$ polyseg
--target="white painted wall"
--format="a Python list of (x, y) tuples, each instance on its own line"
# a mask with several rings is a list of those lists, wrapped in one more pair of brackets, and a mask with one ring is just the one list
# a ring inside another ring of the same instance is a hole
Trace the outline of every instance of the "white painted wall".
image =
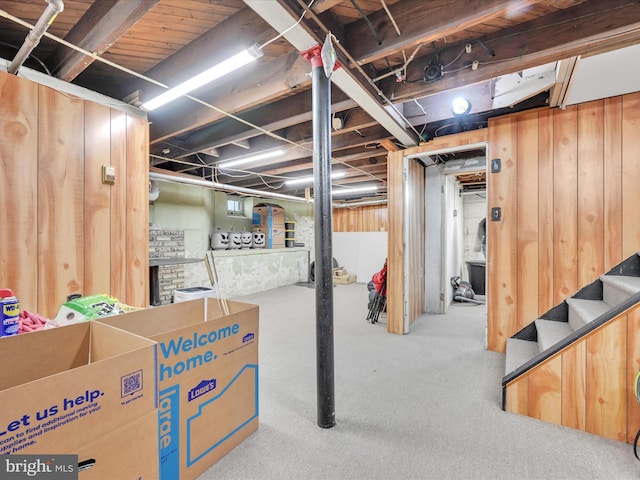
[[(157, 200), (149, 208), (150, 221), (152, 225), (161, 228), (183, 230), (185, 242), (185, 258), (203, 258), (209, 247), (209, 232), (213, 230), (214, 191), (203, 187), (182, 185), (176, 183), (160, 182), (160, 194)], [(184, 279), (185, 287), (204, 286), (210, 286), (210, 281), (204, 262), (184, 265)]]
[(450, 281), (451, 277), (457, 276), (461, 276), (463, 268), (463, 251), (464, 247), (463, 230), (463, 203), (460, 194), (460, 187), (454, 175), (447, 175), (445, 178), (445, 197), (444, 220), (445, 235), (444, 252), (445, 264), (444, 269), (445, 273), (444, 282), (445, 301), (444, 303), (445, 313), (448, 306), (453, 301), (453, 290)]
[[(313, 204), (257, 199), (248, 197), (244, 199), (245, 217), (232, 217), (227, 215), (227, 196), (224, 192), (216, 191), (202, 187), (168, 182), (160, 182), (160, 196), (149, 208), (150, 223), (160, 228), (184, 230), (185, 256), (189, 258), (203, 258), (209, 249), (209, 234), (217, 230), (251, 230), (251, 214), (254, 203), (276, 203), (285, 209), (287, 221), (294, 220), (296, 224), (296, 241), (304, 243), (307, 249), (313, 249)], [(307, 262), (308, 256), (306, 250), (292, 255), (259, 255), (246, 257), (241, 256), (220, 260), (221, 265), (220, 278), (224, 278), (228, 288), (228, 296), (238, 296), (306, 280), (308, 271)], [(210, 286), (209, 276), (204, 262), (184, 264), (184, 287)]]
[[(486, 192), (469, 195), (463, 195), (464, 226), (464, 261), (470, 261), (485, 260), (481, 251), (475, 249), (480, 247), (477, 243), (477, 234), (480, 221), (487, 216), (487, 205)], [(469, 281), (467, 268), (465, 264), (463, 280)]]
[(464, 210), (464, 254), (465, 260), (484, 260), (483, 254), (480, 250), (476, 250), (476, 242), (479, 223), (487, 214), (487, 205), (486, 192), (463, 196)]
[(333, 256), (338, 262), (340, 266), (344, 266), (349, 273), (353, 273), (357, 275), (357, 282), (364, 283), (368, 283), (371, 279), (373, 274), (381, 270), (387, 257), (388, 247), (388, 236), (387, 232), (334, 232), (332, 242), (333, 252)]
[(443, 205), (442, 201), (443, 175), (437, 166), (430, 166), (425, 168), (425, 223), (426, 227), (425, 236), (425, 312), (430, 313), (443, 313), (440, 300), (442, 269), (442, 211)]
[(307, 269), (308, 251), (304, 248), (278, 248), (276, 249), (252, 250), (231, 250), (213, 251), (215, 265), (218, 276), (220, 293), (225, 297), (234, 297), (246, 295), (297, 283), (307, 280)]

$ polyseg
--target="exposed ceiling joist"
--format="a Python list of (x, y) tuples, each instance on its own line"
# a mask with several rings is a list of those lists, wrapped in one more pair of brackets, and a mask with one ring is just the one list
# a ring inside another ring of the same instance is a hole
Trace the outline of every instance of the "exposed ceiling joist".
[[(472, 56), (464, 55), (448, 67), (452, 73), (445, 73), (440, 80), (424, 83), (397, 83), (391, 79), (384, 79), (379, 85), (387, 96), (395, 101), (404, 101), (491, 79), (506, 74), (540, 65), (585, 52), (594, 52), (606, 47), (640, 41), (640, 9), (637, 1), (621, 0), (611, 0), (606, 2), (586, 2), (516, 26), (482, 37), (481, 41), (494, 52), (494, 57), (482, 49), (475, 49)], [(415, 60), (407, 69), (407, 80), (418, 80), (424, 77), (424, 67), (429, 64), (432, 54)], [(476, 58), (479, 62), (478, 68), (474, 70), (471, 63)], [(452, 57), (458, 54), (458, 48), (447, 53)], [(451, 58), (441, 60), (446, 62)]]
[[(80, 20), (66, 36), (65, 40), (71, 43), (97, 55), (101, 55), (109, 48), (154, 6), (160, 0), (100, 0), (92, 4)], [(66, 81), (71, 81), (91, 64), (95, 59), (65, 46), (59, 45), (47, 60), (48, 64), (52, 66), (51, 70), (53, 75)]]
[(538, 2), (540, 0), (520, 0), (507, 2), (499, 0), (468, 1), (463, 8), (453, 8), (450, 1), (437, 0), (429, 2), (429, 15), (416, 15), (415, 0), (402, 0), (388, 7), (391, 14), (400, 27), (401, 35), (398, 34), (384, 11), (379, 11), (368, 17), (382, 43), (378, 44), (364, 19), (353, 23), (346, 30), (346, 47), (354, 58), (361, 64), (369, 63), (391, 54), (402, 48), (411, 48), (421, 43), (427, 44), (441, 39), (460, 31), (489, 21), (510, 11), (514, 11)]
[[(340, 67), (332, 76), (332, 82), (379, 122), (388, 131), (406, 146), (412, 146), (417, 144), (417, 138), (411, 134), (390, 115), (368, 89), (364, 87), (354, 78), (352, 73)], [(296, 23), (297, 19), (276, 0), (244, 0), (246, 4), (262, 17), (266, 22), (274, 27), (277, 31), (282, 33), (289, 42), (299, 51), (304, 51), (318, 44), (320, 39), (315, 38), (299, 24), (293, 28), (289, 28)]]
[[(278, 192), (305, 193), (296, 186), (282, 185), (286, 177), (308, 176), (312, 170), (312, 90), (309, 63), (295, 50), (322, 44), (328, 31), (340, 40), (334, 44), (341, 64), (348, 66), (335, 72), (331, 101), (332, 121), (332, 161), (335, 171), (345, 171), (344, 184), (386, 181), (387, 151), (402, 148), (404, 134), (416, 141), (482, 127), (490, 116), (547, 105), (563, 107), (569, 97), (587, 86), (587, 95), (578, 99), (595, 99), (640, 89), (633, 71), (634, 58), (619, 59), (621, 46), (640, 45), (640, 2), (636, 0), (428, 0), (314, 0), (99, 0), (65, 0), (66, 6), (25, 64), (24, 75), (31, 69), (47, 72), (58, 63), (52, 54), (65, 37), (103, 54), (72, 81), (113, 98), (126, 98), (135, 114), (145, 113), (134, 107), (165, 89), (159, 83), (173, 86), (253, 44), (261, 45), (264, 55), (256, 62), (196, 90), (193, 95), (150, 113), (150, 163), (205, 179), (213, 174), (230, 184), (269, 188), (262, 182), (278, 187)], [(3, 58), (13, 58), (30, 24), (42, 13), (42, 0), (0, 0), (0, 51)], [(225, 174), (218, 164), (275, 148), (286, 148), (286, 156), (247, 164), (245, 172)], [(469, 115), (454, 116), (449, 103), (457, 93), (469, 98), (472, 108)], [(527, 78), (529, 69), (552, 61), (561, 65), (557, 73)], [(150, 8), (138, 21), (120, 13), (121, 27), (113, 20), (121, 7), (134, 10), (136, 4)], [(275, 16), (269, 24), (247, 4), (259, 4)], [(467, 152), (440, 153), (443, 162), (468, 158)], [(127, 30), (109, 47), (109, 31), (120, 28)], [(604, 52), (615, 51), (616, 67), (598, 57)], [(100, 37), (105, 47), (82, 43)], [(571, 57), (580, 58), (580, 66), (572, 69)], [(619, 87), (631, 85), (624, 91), (604, 87)], [(545, 91), (510, 106), (541, 90)], [(278, 34), (291, 26), (284, 37)]]
[(210, 124), (225, 117), (225, 113), (236, 113), (287, 94), (292, 90), (310, 82), (310, 66), (307, 61), (294, 52), (262, 64), (254, 64), (227, 77), (217, 85), (215, 92), (198, 95), (201, 100), (216, 107), (215, 109), (199, 105), (188, 99), (178, 100), (175, 105), (168, 106), (149, 116), (152, 121), (150, 132), (152, 145), (170, 137)]
[[(292, 95), (267, 105), (257, 107), (244, 113), (237, 115), (241, 118), (254, 125), (262, 127), (259, 129), (254, 128), (230, 118), (222, 121), (212, 126), (198, 130), (188, 135), (184, 141), (190, 146), (180, 157), (191, 155), (203, 148), (218, 147), (232, 143), (237, 140), (254, 137), (263, 134), (263, 130), (270, 131), (277, 131), (304, 122), (312, 121), (311, 102), (311, 90), (306, 90), (297, 94)], [(355, 102), (343, 93), (334, 89), (332, 93), (332, 106), (335, 111), (342, 111), (356, 106)]]

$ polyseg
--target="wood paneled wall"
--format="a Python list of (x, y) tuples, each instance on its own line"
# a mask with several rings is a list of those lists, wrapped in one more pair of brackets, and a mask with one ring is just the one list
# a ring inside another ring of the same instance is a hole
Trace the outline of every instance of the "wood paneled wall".
[(387, 205), (372, 205), (350, 208), (334, 208), (332, 213), (333, 221), (333, 231), (338, 232), (375, 232), (388, 231), (388, 210)]
[(640, 306), (635, 306), (512, 382), (506, 386), (506, 410), (602, 436), (614, 440), (631, 443), (640, 427), (640, 412), (633, 388), (635, 375), (640, 369)]
[(488, 345), (490, 350), (504, 352), (506, 339), (557, 304), (640, 248), (640, 187), (640, 92), (578, 105), (564, 109), (539, 110), (492, 119), (489, 124), (489, 159), (501, 158), (501, 173), (488, 173), (488, 208), (501, 207), (501, 220), (488, 223)]
[[(131, 305), (148, 307), (148, 124), (145, 119), (69, 95), (12, 75), (0, 72), (0, 205), (0, 256), (0, 285), (14, 290), (23, 308), (52, 318), (69, 294), (108, 293)], [(102, 165), (115, 165), (117, 178), (114, 186), (102, 183)]]
[[(390, 152), (388, 160), (389, 208), (389, 232), (387, 290), (388, 301), (387, 305), (388, 329), (389, 333), (404, 334), (408, 333), (408, 325), (424, 312), (424, 266), (425, 230), (424, 167), (413, 159), (407, 161), (406, 182), (404, 180), (404, 152)], [(413, 268), (406, 271), (404, 265), (404, 255), (409, 255)], [(408, 291), (405, 291), (405, 276), (407, 276)], [(411, 206), (405, 210), (405, 201)], [(409, 233), (405, 239), (405, 227)], [(405, 307), (406, 311), (407, 323), (405, 323)]]
[[(425, 175), (424, 166), (416, 160), (410, 159), (407, 166), (407, 175), (406, 196), (408, 207), (405, 218), (409, 225), (407, 232), (408, 236), (405, 240), (405, 246), (410, 260), (407, 264), (411, 267), (406, 271), (408, 292), (407, 310), (409, 323), (413, 323), (425, 310), (425, 284), (424, 280), (425, 258)], [(404, 333), (409, 333), (407, 328)]]
[(389, 216), (387, 290), (387, 329), (389, 333), (405, 334), (404, 319), (404, 300), (405, 296), (404, 285), (404, 210), (403, 205), (404, 199), (403, 162), (404, 156), (401, 151), (389, 152), (387, 164), (388, 202)]

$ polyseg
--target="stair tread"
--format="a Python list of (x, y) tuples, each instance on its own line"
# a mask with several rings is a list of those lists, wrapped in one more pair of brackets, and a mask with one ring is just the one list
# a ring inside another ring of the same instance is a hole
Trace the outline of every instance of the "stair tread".
[(506, 346), (505, 369), (505, 375), (511, 372), (528, 361), (539, 353), (538, 345), (537, 342), (512, 338), (508, 338)]
[(575, 330), (597, 318), (604, 313), (610, 310), (612, 306), (600, 300), (593, 300), (572, 298), (568, 298), (566, 301), (571, 311), (579, 317), (581, 324), (577, 325), (571, 325), (574, 330)]
[(640, 277), (633, 276), (613, 275), (603, 275), (599, 278), (602, 282), (613, 286), (616, 288), (629, 294), (630, 296), (636, 293), (640, 292)]
[(560, 341), (571, 334), (574, 330), (567, 322), (541, 319), (537, 319), (535, 322), (538, 338), (538, 343), (539, 351), (542, 352)]

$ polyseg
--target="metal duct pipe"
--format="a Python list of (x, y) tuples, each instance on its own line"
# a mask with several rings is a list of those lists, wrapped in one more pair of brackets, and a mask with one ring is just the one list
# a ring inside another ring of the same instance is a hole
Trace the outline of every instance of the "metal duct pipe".
[(308, 200), (290, 195), (289, 195), (263, 191), (242, 187), (236, 187), (206, 180), (202, 180), (194, 178), (184, 177), (156, 172), (149, 172), (149, 179), (154, 180), (165, 181), (190, 185), (199, 186), (220, 190), (256, 196), (273, 198), (291, 201), (304, 202)]
[(380, 199), (376, 200), (372, 200), (347, 203), (342, 203), (338, 204), (334, 203), (333, 208), (345, 208), (365, 206), (376, 205), (387, 204), (389, 200), (385, 199)]
[(65, 8), (62, 0), (46, 0), (48, 5), (32, 30), (27, 35), (23, 44), (8, 68), (8, 73), (13, 74), (17, 74), (18, 70), (26, 60), (33, 50), (39, 43), (43, 35), (60, 12)]

